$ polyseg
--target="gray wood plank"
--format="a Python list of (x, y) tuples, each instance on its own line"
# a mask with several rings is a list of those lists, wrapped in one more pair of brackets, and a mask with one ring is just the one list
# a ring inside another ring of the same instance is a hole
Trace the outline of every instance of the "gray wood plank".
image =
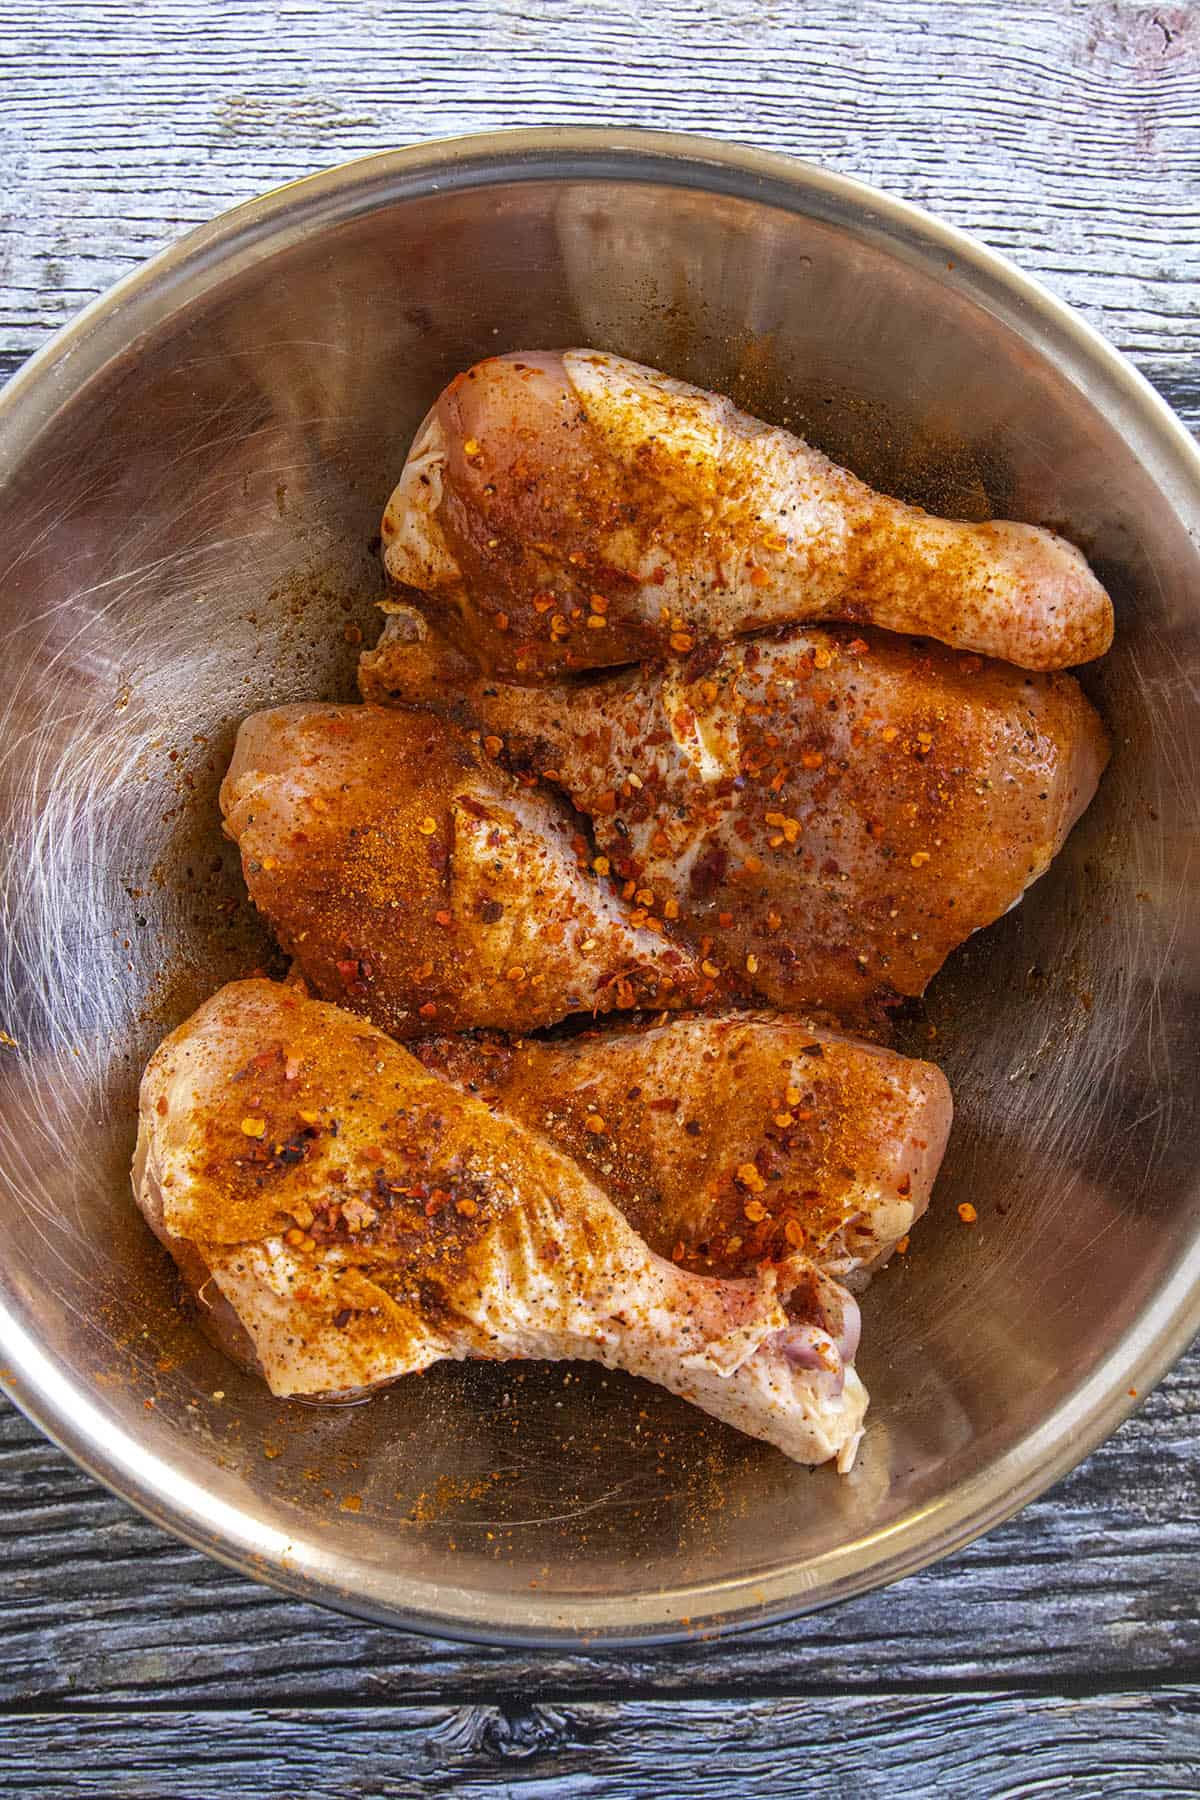
[(1121, 1797), (1195, 1795), (1200, 1785), (1200, 1694), (1193, 1685), (1078, 1696), (961, 1693), (952, 1695), (602, 1702), (441, 1707), (410, 1705), (310, 1710), (168, 1712), (115, 1719), (78, 1713), (10, 1717), (1, 1727), (0, 1793), (60, 1800), (99, 1794), (110, 1800), (294, 1799), (316, 1793), (324, 1800), (405, 1800), (411, 1796), (500, 1796), (510, 1800), (637, 1800), (669, 1793), (683, 1800), (729, 1795), (802, 1795), (820, 1800), (870, 1797), (1077, 1795)]
[(933, 1683), (1005, 1685), (1102, 1677), (1113, 1682), (1200, 1671), (1200, 1537), (1195, 1470), (1200, 1448), (1200, 1345), (1136, 1416), (1053, 1492), (967, 1551), (892, 1588), (800, 1621), (712, 1644), (700, 1642), (662, 1650), (543, 1652), (468, 1649), (349, 1621), (258, 1587), (170, 1540), (89, 1481), (11, 1410), (0, 1422), (0, 1706), (51, 1703), (355, 1703), (521, 1693), (528, 1697), (604, 1694), (621, 1685), (663, 1694), (700, 1694), (735, 1686), (760, 1693), (833, 1684), (848, 1691)]
[(165, 0), (149, 9), (120, 0), (2, 0), (0, 17), (0, 348), (27, 351), (94, 293), (186, 228), (263, 189), (339, 160), (423, 137), (547, 122), (705, 131), (809, 157), (918, 201), (1015, 256), (1130, 351), (1177, 366), (1200, 345), (1200, 12), (1194, 7), (1051, 0), (749, 0), (737, 6), (687, 0), (441, 0), (385, 9), (368, 0)]

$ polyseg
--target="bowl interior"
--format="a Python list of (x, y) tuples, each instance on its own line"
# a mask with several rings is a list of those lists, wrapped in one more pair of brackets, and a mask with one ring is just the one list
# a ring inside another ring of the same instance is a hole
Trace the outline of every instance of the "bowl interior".
[[(41, 362), (0, 417), (0, 623), (8, 672), (0, 705), (0, 1024), (16, 1048), (0, 1047), (0, 1295), (6, 1372), (37, 1416), (124, 1491), (195, 1538), (258, 1572), (355, 1607), (483, 1636), (656, 1633), (797, 1607), (927, 1558), (994, 1517), (1096, 1435), (1178, 1324), (1198, 1227), (1196, 819), (1200, 621), (1194, 478), (1136, 389), (1060, 321), (909, 215), (873, 211), (841, 186), (799, 173), (760, 180), (678, 157), (599, 158), (479, 170), (387, 159), (251, 209), (175, 256)], [(282, 1404), (224, 1362), (179, 1313), (171, 1268), (132, 1207), (128, 1177), (139, 1069), (160, 1037), (219, 983), (272, 959), (218, 825), (215, 793), (238, 721), (253, 708), (311, 696), (351, 698), (358, 645), (376, 632), (378, 518), (414, 427), (445, 379), (489, 351), (573, 344), (610, 348), (727, 392), (903, 497), (961, 516), (1013, 515), (1060, 526), (1085, 547), (1118, 601), (1117, 648), (1083, 679), (1114, 732), (1115, 756), (1099, 797), (1047, 877), (1016, 911), (961, 950), (905, 1027), (909, 1048), (940, 1060), (955, 1087), (958, 1121), (930, 1217), (866, 1297), (862, 1368), (874, 1402), (860, 1464), (848, 1480), (795, 1467), (632, 1379), (569, 1367), (443, 1367), (358, 1407)], [(955, 1214), (964, 1197), (980, 1212), (971, 1230)]]

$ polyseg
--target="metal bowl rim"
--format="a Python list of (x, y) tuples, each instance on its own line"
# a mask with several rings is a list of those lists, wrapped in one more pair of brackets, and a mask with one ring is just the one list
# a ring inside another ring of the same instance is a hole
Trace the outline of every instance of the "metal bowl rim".
[[(1194, 1242), (1168, 1281), (1086, 1382), (997, 1461), (918, 1512), (803, 1565), (575, 1606), (569, 1610), (541, 1599), (473, 1595), (440, 1582), (406, 1583), (402, 1599), (376, 1598), (370, 1565), (351, 1563), (333, 1580), (306, 1547), (281, 1539), (270, 1561), (250, 1516), (226, 1506), (223, 1532), (213, 1526), (211, 1498), (200, 1489), (180, 1497), (180, 1475), (90, 1405), (0, 1301), (0, 1384), (31, 1420), (81, 1467), (156, 1523), (206, 1554), (285, 1593), (378, 1622), (472, 1642), (534, 1646), (665, 1644), (774, 1623), (891, 1582), (959, 1549), (1016, 1512), (1074, 1467), (1121, 1423), (1200, 1331), (1200, 1241)], [(916, 206), (800, 159), (701, 136), (626, 129), (556, 128), (499, 131), (446, 138), (364, 156), (271, 190), (194, 229), (114, 284), (51, 337), (0, 390), (0, 478), (15, 468), (57, 409), (116, 354), (266, 245), (408, 197), (512, 181), (610, 179), (689, 187), (839, 222), (924, 261), (933, 251), (978, 300), (981, 288), (1012, 310), (1008, 320), (1027, 342), (1043, 337), (1108, 392), (1094, 403), (1119, 410), (1129, 441), (1169, 469), (1181, 498), (1200, 516), (1200, 447), (1144, 377), (1066, 304), (997, 253)]]

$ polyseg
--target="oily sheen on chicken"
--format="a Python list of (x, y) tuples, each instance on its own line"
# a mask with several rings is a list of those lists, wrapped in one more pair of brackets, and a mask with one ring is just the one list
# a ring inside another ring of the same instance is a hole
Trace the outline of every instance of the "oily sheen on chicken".
[(741, 413), (729, 400), (611, 354), (574, 349), (490, 357), (456, 377), (438, 398), (417, 434), (381, 525), (385, 562), (392, 581), (423, 594), (436, 620), (491, 673), (526, 682), (658, 656), (687, 655), (699, 646), (780, 624), (837, 620), (876, 624), (1043, 671), (1071, 666), (1104, 654), (1112, 638), (1112, 602), (1078, 550), (1048, 530), (1015, 522), (967, 523), (940, 519), (875, 492), (799, 439)]
[(762, 1266), (750, 1280), (718, 1280), (694, 1274), (653, 1253), (584, 1169), (546, 1140), (426, 1071), (408, 1051), (357, 1017), (282, 985), (256, 978), (224, 987), (158, 1048), (143, 1078), (133, 1186), (145, 1215), (199, 1294), (212, 1289), (275, 1394), (344, 1397), (415, 1373), (444, 1358), (592, 1360), (646, 1377), (801, 1462), (852, 1463), (868, 1398), (851, 1364), (854, 1346), (839, 1349), (841, 1292), (803, 1255)]
[(572, 1013), (702, 1001), (716, 990), (692, 952), (642, 924), (587, 866), (586, 845), (558, 800), (523, 786), (494, 765), (459, 732), (426, 715), (365, 707), (297, 704), (254, 715), (242, 725), (220, 796), (226, 831), (238, 842), (250, 895), (312, 988), (403, 1038), (431, 1030), (487, 1026), (524, 1033)]
[(949, 1086), (936, 1066), (774, 1013), (665, 1017), (647, 1024), (593, 1029), (560, 1041), (452, 1037), (423, 1040), (414, 1053), (454, 1083), (536, 1130), (571, 1155), (609, 1195), (653, 1250), (703, 1274), (740, 1275), (801, 1249), (826, 1273), (857, 1288), (908, 1234), (926, 1208), (945, 1148), (953, 1110)]
[(1026, 673), (1007, 664), (886, 632), (819, 626), (737, 643), (692, 663), (650, 665), (603, 677), (523, 689), (480, 676), (413, 608), (393, 604), (380, 645), (360, 660), (360, 684), (368, 699), (422, 705), (478, 727), (519, 767), (562, 789), (588, 817), (605, 866), (644, 919), (666, 917), (683, 926), (703, 961), (781, 1008), (823, 1009), (844, 1020), (859, 1019), (900, 996), (918, 996), (958, 943), (1005, 912), (1047, 868), (1095, 791), (1109, 753), (1103, 725), (1071, 675)]

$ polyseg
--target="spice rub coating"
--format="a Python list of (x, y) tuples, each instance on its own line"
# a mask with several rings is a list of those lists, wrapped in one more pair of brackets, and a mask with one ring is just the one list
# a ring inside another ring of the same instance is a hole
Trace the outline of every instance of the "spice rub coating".
[(632, 920), (631, 911), (589, 867), (590, 849), (559, 799), (533, 790), (494, 765), (464, 734), (424, 714), (359, 706), (297, 704), (254, 715), (243, 724), (220, 796), (226, 831), (239, 843), (249, 893), (312, 988), (404, 1039), (429, 1030), (484, 1026), (526, 1032), (574, 1013), (702, 1001), (717, 989), (689, 948)]
[(360, 684), (369, 698), (424, 705), (445, 715), (474, 718), (513, 765), (562, 789), (590, 821), (617, 884), (645, 914), (681, 924), (702, 961), (783, 1009), (824, 1010), (845, 1021), (862, 1020), (902, 996), (919, 995), (957, 944), (1004, 913), (1047, 868), (1095, 791), (1109, 754), (1104, 726), (1071, 675), (1034, 674), (932, 642), (843, 626), (788, 630), (669, 664), (526, 690), (463, 672), (463, 663), (414, 608), (393, 609), (378, 647), (360, 660)]
[(426, 596), (435, 618), (491, 672), (525, 682), (657, 656), (685, 656), (700, 645), (781, 624), (835, 620), (871, 623), (1041, 670), (1069, 667), (1104, 654), (1113, 638), (1112, 602), (1076, 547), (1046, 529), (1009, 521), (971, 523), (941, 519), (877, 493), (793, 435), (741, 413), (730, 400), (614, 355), (575, 349), (503, 355), (478, 363), (448, 384), (418, 431), (381, 526), (386, 568), (394, 582)]
[(780, 1259), (740, 1282), (703, 1278), (655, 1255), (582, 1168), (545, 1140), (422, 1068), (409, 1052), (357, 1017), (282, 985), (257, 978), (224, 987), (158, 1048), (144, 1075), (133, 1185), (139, 1204), (204, 1304), (217, 1292), (275, 1394), (339, 1397), (376, 1387), (444, 1358), (583, 1358), (644, 1376), (802, 1462), (852, 1462), (867, 1396), (835, 1334), (838, 1290), (802, 1255)]
[(536, 1129), (573, 1157), (609, 1195), (652, 1249), (687, 1268), (729, 1276), (801, 1250), (828, 1273), (857, 1286), (907, 1235), (926, 1208), (946, 1145), (953, 1110), (949, 1086), (937, 1067), (792, 1018), (765, 1013), (681, 1017), (588, 1031), (566, 1040), (509, 1042), (457, 1037), (427, 1039), (416, 1050), (423, 1063), (500, 1110)]

